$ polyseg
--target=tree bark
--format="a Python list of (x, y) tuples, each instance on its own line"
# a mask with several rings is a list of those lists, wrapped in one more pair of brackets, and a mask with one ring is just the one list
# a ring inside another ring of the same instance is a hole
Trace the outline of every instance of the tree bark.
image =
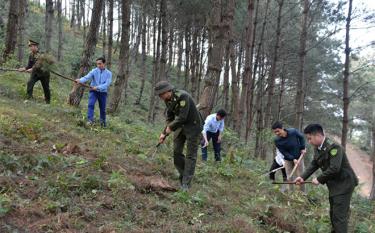
[(139, 95), (135, 103), (135, 104), (139, 105), (141, 102), (142, 97), (144, 89), (146, 77), (146, 61), (147, 57), (146, 50), (146, 35), (147, 25), (146, 18), (146, 14), (145, 10), (143, 10), (142, 17), (142, 23), (143, 21), (142, 30), (142, 60), (141, 79), (141, 85)]
[(178, 41), (178, 46), (177, 63), (177, 82), (180, 83), (181, 81), (181, 71), (182, 65), (183, 47), (183, 40), (184, 38), (182, 30), (179, 32)]
[[(229, 26), (233, 20), (233, 15), (228, 14), (228, 9), (225, 10), (226, 14), (222, 15), (222, 11), (223, 3), (219, 0), (211, 0), (211, 14), (209, 17), (208, 27), (211, 40), (211, 43), (209, 43), (208, 60), (207, 72), (204, 81), (204, 85), (203, 92), (200, 98), (199, 105), (200, 110), (204, 118), (210, 114), (213, 108), (219, 84), (221, 70), (223, 65), (223, 55), (227, 38), (226, 34), (228, 30)], [(227, 4), (227, 7), (231, 5), (232, 4)]]
[(205, 53), (205, 49), (204, 45), (206, 44), (207, 35), (206, 30), (204, 27), (202, 30), (201, 44), (200, 47), (201, 51), (200, 52), (199, 66), (198, 83), (198, 87), (197, 94), (198, 92), (197, 98), (197, 102), (199, 102), (201, 93), (201, 87), (203, 72), (205, 66), (204, 57)]
[(305, 90), (304, 91), (305, 83), (305, 61), (307, 50), (306, 52), (307, 32), (307, 26), (308, 16), (310, 4), (309, 0), (304, 0), (303, 13), (301, 24), (302, 31), (300, 36), (299, 55), (298, 74), (296, 99), (295, 100), (295, 110), (296, 114), (294, 123), (294, 127), (301, 130), (302, 126), (304, 107), (304, 96)]
[(24, 39), (25, 25), (25, 21), (27, 9), (27, 1), (25, 0), (19, 0), (19, 13), (18, 36), (18, 56), (18, 60), (21, 64), (22, 63), (24, 56)]
[(192, 96), (196, 101), (197, 97), (198, 93), (197, 94), (198, 84), (198, 79), (196, 71), (198, 69), (197, 66), (198, 61), (197, 56), (199, 57), (198, 52), (198, 26), (195, 24), (197, 23), (194, 19), (193, 21), (194, 23), (193, 28), (192, 38), (191, 56), (190, 60), (191, 60), (190, 64), (191, 80), (191, 86), (190, 91)]
[(107, 65), (108, 69), (110, 69), (112, 64), (112, 58), (113, 40), (113, 16), (114, 0), (108, 0), (108, 38), (108, 44), (107, 59)]
[(14, 0), (10, 1), (8, 17), (7, 28), (5, 42), (5, 48), (3, 54), (3, 62), (7, 60), (8, 59), (10, 55), (14, 54), (15, 46), (17, 42), (17, 33), (19, 10), (18, 12), (19, 4), (20, 4), (19, 0)]
[(373, 105), (372, 114), (372, 147), (373, 145), (372, 152), (372, 163), (373, 161), (372, 167), (373, 165), (372, 174), (373, 179), (372, 182), (372, 188), (370, 194), (370, 200), (375, 200), (375, 108)]
[[(157, 25), (157, 41), (156, 38), (156, 32), (157, 12), (157, 1), (159, 0), (155, 0), (154, 23), (154, 31), (153, 35), (154, 45), (153, 49), (154, 49), (153, 71), (152, 76), (152, 85), (150, 99), (150, 104), (148, 117), (148, 121), (150, 122), (154, 122), (156, 113), (157, 98), (155, 96), (154, 88), (153, 88), (155, 85), (159, 80), (158, 76), (159, 72), (160, 58), (160, 47), (161, 27), (161, 18), (159, 18)], [(155, 51), (155, 47), (156, 45), (156, 49)]]
[(268, 127), (271, 123), (271, 118), (272, 114), (271, 111), (273, 104), (274, 90), (276, 75), (276, 70), (278, 59), (278, 53), (280, 45), (281, 29), (281, 23), (282, 9), (284, 0), (277, 1), (279, 5), (277, 19), (276, 34), (276, 38), (274, 50), (273, 57), (271, 65), (270, 75), (268, 79), (268, 94), (266, 107), (265, 118), (265, 126)]
[[(225, 50), (225, 65), (224, 72), (223, 93), (223, 106), (226, 111), (228, 111), (229, 105), (229, 86), (230, 88), (229, 82), (230, 62), (232, 44), (234, 43), (233, 28), (234, 20), (230, 20), (232, 21), (227, 25), (229, 26), (227, 34), (228, 41), (227, 42)], [(228, 1), (228, 10), (227, 14), (229, 18), (234, 18), (234, 16), (236, 5), (235, 1), (231, 0), (232, 1)]]
[[(240, 118), (239, 113), (239, 105), (240, 89), (239, 85), (240, 81), (240, 76), (242, 64), (243, 48), (243, 36), (240, 41), (238, 52), (237, 72), (232, 67), (232, 75), (233, 73), (232, 80), (232, 101), (231, 105), (232, 113), (232, 118), (233, 124), (232, 128), (239, 133), (238, 129), (239, 127), (240, 121), (239, 123)], [(234, 45), (232, 47), (233, 53), (233, 55), (235, 50)], [(234, 64), (233, 57), (231, 62), (233, 67)], [(234, 75), (233, 72), (236, 72)]]
[(341, 144), (345, 150), (346, 147), (349, 122), (349, 105), (350, 101), (349, 96), (349, 85), (350, 63), (350, 55), (351, 49), (349, 45), (350, 39), (350, 27), (352, 12), (352, 1), (354, 0), (349, 0), (349, 4), (348, 15), (346, 21), (346, 26), (345, 47), (345, 60), (343, 76), (343, 114), (342, 131)]
[[(254, 70), (251, 71), (250, 76), (251, 77), (252, 77), (251, 81), (249, 81), (249, 89), (247, 99), (247, 120), (245, 138), (245, 139), (247, 143), (248, 139), (251, 129), (253, 120), (253, 100), (254, 96), (255, 84), (257, 68), (259, 62), (261, 51), (263, 44), (263, 40), (266, 27), (268, 14), (269, 0), (267, 0), (266, 3), (263, 23), (262, 26), (261, 33), (258, 45), (257, 55), (255, 59), (254, 66)], [(259, 6), (259, 0), (257, 2), (256, 11), (253, 29), (253, 37), (251, 49), (251, 56), (250, 67), (253, 67), (252, 59), (254, 55), (256, 32), (258, 16)]]
[(54, 11), (53, 4), (53, 0), (46, 0), (46, 5), (45, 24), (45, 49), (47, 53), (51, 51), (51, 47), (52, 31), (52, 26)]
[(190, 62), (191, 40), (191, 35), (190, 30), (191, 30), (189, 25), (187, 25), (185, 29), (185, 58), (184, 65), (185, 63), (184, 75), (185, 79), (184, 80), (184, 89), (187, 90), (188, 90), (189, 85), (190, 69)]
[[(90, 67), (90, 60), (95, 52), (95, 48), (98, 39), (97, 36), (99, 30), (102, 8), (103, 0), (95, 0), (93, 5), (92, 16), (88, 33), (85, 44), (84, 51), (83, 51), (80, 63), (80, 69), (78, 73), (77, 78), (79, 78), (89, 71), (88, 70)], [(84, 92), (84, 88), (80, 85), (74, 84), (72, 90), (69, 95), (68, 102), (70, 105), (77, 106), (79, 105)]]
[(251, 82), (252, 76), (251, 78), (252, 70), (252, 58), (251, 49), (253, 38), (254, 40), (253, 33), (253, 22), (254, 4), (253, 0), (248, 0), (247, 23), (246, 29), (245, 50), (245, 67), (244, 71), (242, 75), (242, 88), (240, 100), (238, 119), (237, 122), (239, 122), (238, 127), (236, 130), (239, 135), (241, 135), (241, 129), (244, 128), (240, 126), (242, 121), (247, 108), (247, 100), (249, 88), (249, 86)]
[(121, 40), (121, 44), (119, 58), (118, 74), (114, 83), (114, 86), (112, 96), (108, 110), (109, 113), (113, 113), (117, 112), (120, 101), (121, 101), (122, 93), (126, 91), (127, 84), (129, 77), (129, 41), (130, 19), (130, 10), (131, 0), (122, 0), (121, 10), (122, 14), (121, 19), (122, 23)]
[(168, 30), (167, 9), (166, 0), (161, 0), (160, 5), (160, 14), (162, 27), (161, 28), (161, 34), (162, 38), (161, 43), (162, 47), (160, 60), (159, 79), (157, 80), (167, 80), (166, 73), (167, 53), (168, 45), (167, 47), (168, 37)]
[(76, 9), (75, 11), (76, 0), (72, 0), (70, 6), (71, 4), (71, 17), (70, 26), (72, 29), (75, 25)]
[(107, 46), (106, 42), (107, 36), (106, 34), (107, 30), (107, 26), (106, 28), (107, 24), (106, 9), (106, 1), (103, 2), (103, 6), (102, 11), (103, 9), (102, 15), (102, 19), (103, 17), (102, 22), (102, 53), (104, 57), (106, 53), (106, 46)]
[(62, 2), (63, 1), (59, 0), (57, 2), (57, 10), (58, 16), (57, 14), (58, 24), (58, 47), (57, 56), (57, 60), (60, 61), (62, 60), (63, 42), (63, 25), (62, 8)]
[(174, 27), (172, 19), (172, 17), (169, 17), (169, 18), (171, 22), (169, 24), (169, 35), (168, 52), (168, 64), (167, 75), (170, 71), (172, 66), (174, 61), (173, 62), (174, 46)]

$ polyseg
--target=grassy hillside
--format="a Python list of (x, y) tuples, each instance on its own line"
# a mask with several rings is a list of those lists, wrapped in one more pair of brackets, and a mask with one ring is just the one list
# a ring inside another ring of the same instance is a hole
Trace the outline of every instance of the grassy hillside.
[[(311, 187), (307, 195), (298, 192), (281, 193), (278, 186), (271, 185), (266, 177), (261, 175), (269, 166), (253, 158), (247, 146), (227, 130), (224, 136), (224, 161), (218, 164), (210, 161), (205, 165), (198, 159), (192, 190), (187, 193), (175, 191), (178, 186), (178, 176), (172, 162), (171, 137), (152, 157), (162, 125), (162, 119), (156, 125), (146, 124), (147, 110), (147, 95), (141, 106), (133, 106), (134, 98), (138, 92), (139, 67), (133, 66), (128, 99), (118, 115), (109, 116), (109, 127), (105, 129), (95, 126), (87, 128), (85, 122), (87, 94), (84, 98), (80, 108), (72, 108), (65, 104), (71, 85), (68, 81), (51, 76), (52, 105), (44, 105), (42, 89), (39, 83), (34, 88), (35, 101), (24, 101), (25, 91), (28, 74), (0, 73), (0, 232), (265, 232), (329, 232), (330, 224), (328, 213), (328, 195), (325, 187)], [(375, 232), (374, 204), (355, 194), (352, 203), (351, 232)], [(73, 32), (66, 31), (66, 59), (58, 65), (60, 72), (68, 73), (73, 61), (78, 59), (76, 43)], [(42, 16), (34, 15), (35, 20), (42, 20)], [(146, 96), (151, 84), (147, 83)], [(69, 48), (75, 48), (73, 53), (69, 53)], [(147, 71), (152, 71), (149, 63)]]

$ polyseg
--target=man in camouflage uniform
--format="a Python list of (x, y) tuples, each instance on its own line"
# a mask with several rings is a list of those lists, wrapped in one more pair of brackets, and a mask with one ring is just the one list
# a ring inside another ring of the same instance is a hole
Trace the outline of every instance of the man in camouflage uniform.
[(339, 233), (344, 233), (348, 232), (348, 224), (350, 203), (351, 197), (355, 187), (358, 185), (358, 180), (348, 160), (344, 149), (338, 144), (325, 137), (322, 126), (318, 124), (310, 124), (303, 130), (309, 143), (315, 147), (313, 160), (301, 177), (297, 177), (294, 181), (298, 184), (301, 184), (315, 172), (320, 167), (323, 173), (311, 181), (316, 185), (322, 184), (326, 184), (329, 191), (330, 216), (332, 227), (332, 232)]
[(39, 81), (41, 82), (43, 89), (46, 103), (49, 104), (50, 102), (51, 96), (49, 84), (50, 76), (50, 72), (46, 70), (42, 70), (41, 67), (36, 67), (35, 65), (40, 55), (38, 47), (39, 43), (32, 40), (29, 40), (29, 44), (28, 44), (30, 51), (30, 53), (27, 66), (19, 69), (20, 70), (18, 71), (31, 73), (30, 79), (29, 80), (27, 84), (27, 95), (29, 99), (31, 99), (33, 95), (33, 88), (36, 82)]
[[(174, 137), (173, 142), (174, 164), (180, 175), (181, 190), (186, 191), (190, 188), (191, 181), (194, 174), (197, 156), (197, 152), (200, 138), (200, 134), (202, 130), (203, 121), (199, 112), (197, 109), (193, 99), (188, 93), (182, 90), (175, 90), (172, 85), (165, 81), (161, 81), (156, 84), (155, 89), (155, 94), (159, 96), (165, 103), (167, 107), (167, 112), (166, 110), (167, 117), (166, 122), (167, 124), (164, 130), (160, 135), (159, 142), (163, 143), (167, 135), (174, 131)], [(183, 153), (184, 143), (187, 142), (187, 153), (185, 158)]]

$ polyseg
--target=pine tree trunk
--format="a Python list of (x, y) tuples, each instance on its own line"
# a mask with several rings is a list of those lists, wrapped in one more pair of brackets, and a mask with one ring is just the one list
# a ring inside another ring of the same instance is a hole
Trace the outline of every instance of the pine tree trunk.
[[(238, 132), (240, 132), (238, 130), (240, 122), (239, 123), (240, 118), (239, 113), (239, 104), (240, 90), (239, 86), (240, 80), (239, 82), (242, 64), (243, 48), (243, 39), (241, 39), (238, 51), (238, 57), (237, 70), (235, 74), (233, 75), (232, 80), (232, 118), (233, 126), (232, 128)], [(235, 50), (234, 45), (232, 46), (233, 54)], [(232, 74), (236, 70), (232, 68)], [(233, 66), (234, 62), (233, 62), (233, 58), (231, 58), (233, 63), (232, 66)]]
[(141, 34), (142, 32), (142, 60), (141, 79), (141, 85), (139, 95), (135, 103), (135, 104), (139, 105), (141, 102), (142, 97), (144, 89), (146, 78), (146, 61), (147, 57), (146, 50), (146, 35), (147, 25), (146, 18), (146, 14), (145, 10), (143, 10), (142, 17), (142, 23), (143, 21), (142, 29)]
[(78, 29), (81, 29), (81, 19), (82, 21), (80, 9), (81, 8), (81, 4), (82, 0), (77, 0), (76, 5), (76, 18)]
[(345, 60), (343, 76), (343, 112), (342, 133), (341, 144), (345, 150), (346, 146), (347, 140), (347, 136), (349, 123), (349, 115), (348, 113), (350, 100), (349, 97), (349, 83), (350, 61), (350, 55), (351, 49), (349, 45), (350, 39), (350, 27), (352, 11), (352, 1), (354, 0), (349, 0), (349, 5), (346, 27), (345, 48)]
[(256, 104), (257, 102), (256, 109), (256, 138), (254, 155), (258, 158), (262, 158), (263, 157), (262, 153), (263, 149), (263, 131), (264, 127), (263, 120), (263, 102), (264, 82), (264, 78), (261, 74), (261, 71), (259, 71), (258, 87), (256, 99)]
[(285, 63), (284, 63), (282, 68), (281, 75), (280, 86), (278, 100), (278, 105), (276, 121), (280, 121), (281, 117), (282, 106), (284, 91), (285, 93)]
[(166, 0), (161, 0), (160, 7), (160, 14), (162, 27), (161, 30), (162, 39), (161, 41), (162, 47), (160, 61), (159, 80), (167, 80), (166, 73), (167, 52), (168, 46), (167, 47), (168, 38), (168, 33), (167, 28), (168, 30), (167, 10)]
[[(154, 24), (154, 46), (154, 50), (155, 54), (153, 62), (152, 85), (150, 99), (150, 103), (148, 119), (149, 122), (154, 122), (156, 114), (156, 106), (158, 102), (158, 100), (155, 96), (154, 88), (155, 84), (159, 81), (158, 73), (159, 75), (160, 57), (160, 50), (161, 30), (161, 18), (159, 18), (157, 25), (157, 39), (155, 42), (156, 33), (155, 28), (156, 30), (157, 14), (157, 0), (155, 1)], [(155, 47), (156, 45), (156, 49), (155, 51)]]
[(45, 24), (45, 48), (46, 52), (50, 52), (51, 50), (52, 29), (52, 25), (54, 12), (53, 4), (53, 0), (46, 0), (46, 5)]
[[(86, 16), (85, 11), (85, 0), (81, 0), (80, 2), (81, 8), (80, 12), (81, 12), (82, 23), (83, 31), (83, 37), (85, 41), (86, 38), (86, 18), (85, 14)], [(90, 3), (90, 0), (89, 1)]]
[(239, 135), (241, 135), (241, 129), (244, 127), (241, 127), (244, 116), (247, 109), (247, 103), (249, 88), (251, 82), (252, 76), (251, 78), (252, 70), (252, 58), (251, 49), (253, 38), (253, 23), (254, 5), (253, 0), (248, 0), (247, 24), (246, 28), (245, 51), (245, 67), (244, 71), (242, 75), (242, 88), (240, 100), (239, 111), (238, 117), (239, 117), (238, 121), (239, 123), (236, 130)]
[[(223, 55), (226, 43), (228, 39), (226, 35), (230, 25), (233, 21), (233, 17), (228, 13), (228, 9), (225, 9), (226, 15), (221, 15), (223, 3), (219, 0), (212, 0), (211, 5), (212, 9), (208, 24), (211, 41), (209, 48), (208, 55), (208, 61), (207, 72), (204, 81), (204, 86), (202, 94), (199, 102), (200, 106), (200, 110), (204, 118), (210, 114), (213, 108), (215, 100), (215, 97), (218, 91), (221, 70), (223, 65)], [(232, 4), (228, 3), (227, 8)]]
[(373, 165), (372, 174), (373, 174), (372, 177), (373, 177), (372, 182), (372, 188), (370, 194), (370, 200), (375, 200), (375, 108), (373, 105), (372, 114), (372, 148), (372, 163), (373, 161), (372, 167)]
[(70, 28), (73, 28), (75, 25), (76, 9), (75, 11), (76, 0), (72, 0), (70, 6), (71, 4), (71, 15)]
[(178, 83), (181, 83), (181, 71), (182, 65), (183, 47), (183, 38), (184, 40), (183, 32), (181, 31), (179, 32), (178, 41), (178, 45), (177, 62), (177, 77)]
[(191, 86), (190, 90), (192, 97), (196, 100), (197, 95), (198, 81), (197, 75), (196, 72), (197, 66), (197, 62), (198, 62), (196, 58), (197, 58), (198, 48), (198, 29), (196, 25), (196, 21), (194, 20), (193, 19), (194, 25), (193, 25), (192, 41), (191, 54), (190, 61), (190, 65), (191, 79), (190, 77), (191, 82)]
[(184, 78), (185, 76), (184, 83), (184, 89), (187, 90), (188, 90), (189, 82), (190, 66), (190, 62), (191, 40), (190, 26), (188, 24), (185, 29), (185, 63)]
[(108, 69), (110, 69), (112, 64), (112, 58), (113, 40), (113, 16), (114, 0), (108, 0), (109, 3), (108, 8), (108, 44), (107, 59), (107, 65)]
[(230, 52), (230, 63), (231, 79), (232, 77), (231, 83), (231, 87), (230, 85), (231, 90), (230, 109), (226, 109), (229, 113), (226, 121), (228, 126), (232, 126), (233, 128), (234, 122), (234, 114), (236, 110), (237, 112), (238, 106), (238, 96), (239, 92), (237, 76), (236, 68), (237, 62), (236, 50), (235, 45), (233, 40), (232, 38), (232, 42), (229, 43), (230, 49), (229, 54)]
[(25, 24), (25, 20), (27, 9), (27, 0), (19, 0), (19, 16), (18, 21), (19, 19), (18, 30), (18, 56), (18, 60), (21, 64), (22, 63), (24, 56), (24, 40)]
[(229, 23), (228, 22), (227, 41), (225, 49), (225, 65), (224, 72), (223, 93), (223, 105), (225, 110), (228, 111), (229, 105), (229, 79), (230, 65), (231, 47), (234, 41), (233, 34), (233, 29), (234, 19), (233, 21), (236, 5), (236, 4), (234, 0), (230, 0), (229, 2), (228, 0), (227, 15), (231, 19)]
[(106, 13), (106, 1), (103, 2), (103, 7), (102, 11), (103, 9), (102, 16), (103, 17), (102, 24), (102, 53), (104, 57), (106, 53), (106, 49), (107, 43), (106, 45), (107, 34), (106, 36), (107, 28), (107, 23), (106, 18), (107, 20)]
[(146, 47), (147, 49), (146, 54), (150, 54), (151, 52), (150, 48), (151, 44), (151, 20), (149, 16), (147, 19), (147, 40)]
[(57, 10), (58, 16), (57, 14), (58, 22), (58, 47), (57, 56), (57, 60), (60, 61), (62, 60), (63, 40), (63, 25), (62, 8), (62, 2), (63, 1), (59, 0), (57, 2)]
[(297, 90), (295, 102), (295, 109), (296, 115), (294, 123), (294, 127), (301, 130), (302, 129), (302, 125), (304, 108), (304, 95), (305, 89), (304, 91), (305, 81), (305, 63), (306, 53), (307, 29), (307, 25), (309, 9), (310, 5), (309, 0), (304, 0), (303, 14), (302, 18), (301, 27), (302, 29), (300, 37), (299, 54), (298, 75), (297, 86), (296, 88)]
[(230, 63), (230, 43), (228, 42), (225, 49), (225, 64), (224, 68), (223, 87), (223, 98), (222, 105), (223, 105), (225, 110), (228, 110), (229, 96), (229, 81)]
[(284, 0), (281, 0), (277, 3), (279, 4), (277, 20), (276, 34), (276, 38), (274, 50), (273, 57), (271, 65), (270, 75), (268, 79), (268, 94), (266, 107), (265, 118), (265, 125), (268, 126), (271, 124), (271, 118), (272, 114), (271, 110), (273, 105), (274, 94), (274, 90), (276, 75), (276, 70), (278, 59), (278, 53), (280, 44), (281, 30), (281, 24), (282, 8)]
[(7, 60), (10, 55), (14, 54), (15, 46), (17, 42), (17, 32), (19, 12), (18, 9), (20, 4), (19, 0), (14, 0), (10, 1), (8, 17), (7, 28), (5, 42), (5, 48), (3, 54), (3, 62)]
[(141, 43), (141, 37), (143, 21), (142, 21), (143, 19), (142, 14), (138, 13), (137, 14), (137, 19), (135, 23), (136, 25), (137, 30), (136, 31), (135, 42), (133, 48), (133, 53), (132, 51), (133, 57), (133, 62), (134, 64), (137, 63), (139, 51), (139, 47)]
[[(95, 52), (95, 48), (98, 39), (97, 36), (99, 30), (102, 8), (103, 0), (95, 0), (92, 11), (92, 17), (89, 29), (80, 63), (80, 69), (77, 78), (81, 77), (86, 73), (87, 73), (90, 67), (90, 60)], [(70, 105), (77, 106), (79, 105), (84, 92), (84, 88), (80, 85), (74, 84), (73, 88), (69, 95), (68, 102)]]
[(130, 20), (130, 10), (131, 0), (122, 0), (121, 10), (122, 14), (121, 19), (122, 23), (121, 40), (121, 44), (119, 57), (118, 74), (114, 83), (113, 91), (110, 103), (108, 109), (108, 113), (114, 113), (118, 111), (118, 107), (121, 100), (122, 94), (124, 91), (126, 94), (126, 89), (129, 76), (129, 42)]
[(206, 44), (206, 30), (204, 27), (202, 30), (201, 44), (200, 47), (201, 51), (200, 52), (199, 65), (198, 82), (198, 87), (197, 94), (198, 92), (197, 98), (197, 102), (199, 102), (201, 94), (201, 86), (203, 74), (204, 69), (205, 65), (204, 58), (205, 53), (205, 49), (204, 45)]
[[(260, 36), (255, 59), (254, 66), (251, 59), (250, 64), (251, 62), (250, 67), (255, 67), (254, 68), (251, 72), (251, 76), (252, 78), (249, 87), (248, 95), (247, 100), (247, 121), (245, 137), (246, 141), (247, 141), (251, 130), (253, 119), (253, 108), (254, 103), (253, 102), (255, 86), (256, 75), (258, 64), (260, 59), (261, 49), (263, 49), (262, 44), (263, 46), (264, 35), (267, 23), (268, 12), (269, 0), (267, 0), (266, 3), (263, 22)], [(251, 57), (255, 56), (254, 55), (255, 47), (255, 41), (257, 30), (257, 26), (259, 6), (259, 0), (257, 1), (255, 17), (253, 28), (253, 37), (251, 49)]]
[[(173, 22), (170, 22), (169, 29), (169, 35), (168, 52), (168, 63), (167, 74), (169, 73), (173, 64), (174, 44), (174, 27), (172, 23)], [(171, 17), (170, 18), (171, 20)]]

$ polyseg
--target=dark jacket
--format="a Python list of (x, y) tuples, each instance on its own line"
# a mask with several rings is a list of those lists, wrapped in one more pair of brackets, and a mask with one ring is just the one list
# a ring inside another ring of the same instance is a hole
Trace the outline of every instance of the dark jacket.
[(292, 128), (287, 128), (289, 129), (285, 129), (287, 133), (287, 137), (276, 137), (274, 141), (275, 145), (284, 156), (284, 160), (292, 161), (299, 158), (301, 153), (301, 150), (305, 149), (305, 140), (303, 135), (296, 129)]
[(180, 90), (172, 90), (172, 99), (168, 101), (164, 101), (167, 107), (167, 126), (169, 126), (172, 131), (176, 131), (177, 129), (182, 128), (183, 132), (187, 137), (196, 136), (200, 134), (202, 130), (203, 124), (203, 120), (198, 110), (197, 109), (193, 99), (186, 91)]
[(322, 184), (327, 184), (329, 192), (329, 197), (347, 193), (353, 191), (354, 187), (358, 184), (358, 180), (348, 160), (345, 152), (341, 146), (326, 138), (321, 149), (322, 150), (314, 149), (314, 157), (309, 167), (305, 171), (302, 175), (302, 177), (304, 180), (308, 179), (319, 167), (324, 172), (316, 178)]

